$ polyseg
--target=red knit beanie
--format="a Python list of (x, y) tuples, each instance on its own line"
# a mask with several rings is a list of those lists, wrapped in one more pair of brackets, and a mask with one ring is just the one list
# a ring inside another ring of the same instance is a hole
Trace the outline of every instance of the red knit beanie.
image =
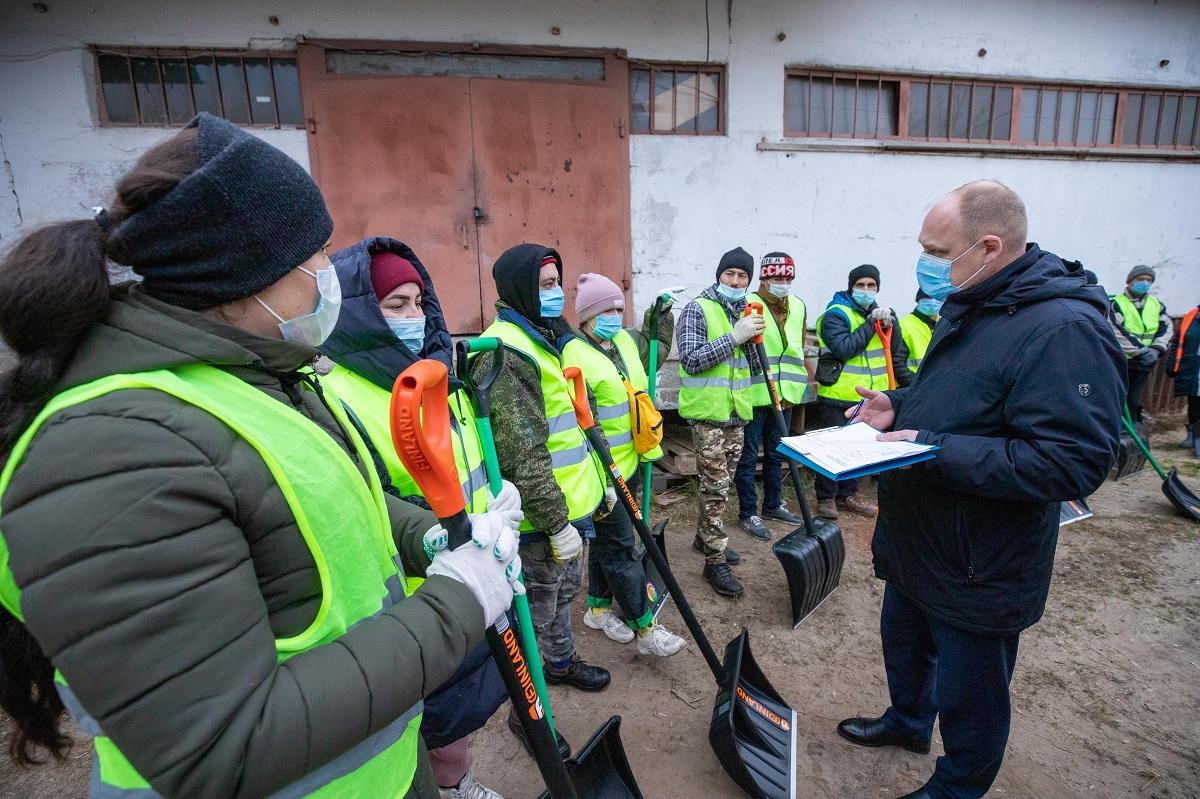
[(408, 260), (394, 253), (386, 251), (371, 256), (371, 282), (377, 299), (381, 300), (401, 285), (405, 283), (416, 283), (423, 293), (425, 288), (422, 278), (412, 263)]

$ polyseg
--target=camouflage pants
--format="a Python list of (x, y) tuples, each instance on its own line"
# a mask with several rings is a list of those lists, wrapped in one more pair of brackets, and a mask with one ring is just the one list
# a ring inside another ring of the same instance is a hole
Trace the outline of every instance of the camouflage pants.
[(572, 602), (579, 593), (586, 558), (582, 555), (569, 562), (561, 563), (554, 560), (548, 539), (543, 536), (522, 536), (519, 549), (530, 611), (539, 649), (543, 660), (552, 665), (561, 664), (574, 658), (575, 650), (570, 614)]
[(696, 452), (699, 478), (697, 534), (702, 544), (706, 561), (717, 562), (722, 560), (728, 537), (724, 529), (722, 518), (730, 492), (731, 478), (741, 454), (743, 443), (743, 425), (722, 427), (695, 421), (690, 424)]

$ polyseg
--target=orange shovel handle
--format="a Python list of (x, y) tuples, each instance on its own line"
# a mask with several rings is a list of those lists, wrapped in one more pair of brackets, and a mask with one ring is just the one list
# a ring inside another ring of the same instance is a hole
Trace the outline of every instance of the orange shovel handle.
[(572, 402), (578, 425), (582, 430), (587, 430), (594, 426), (594, 422), (587, 397), (586, 384), (581, 369), (575, 366), (565, 367), (563, 373), (565, 378), (573, 384), (573, 390)]
[(889, 389), (893, 390), (897, 388), (897, 384), (892, 357), (891, 344), (893, 331), (892, 327), (884, 328), (878, 320), (874, 325), (875, 330), (883, 345), (886, 362), (886, 366), (889, 385)]
[(395, 450), (437, 517), (447, 519), (464, 510), (464, 500), (453, 455), (447, 396), (448, 388), (448, 369), (442, 362), (426, 359), (415, 363), (400, 374), (394, 384), (390, 407), (391, 433)]
[[(743, 316), (748, 316), (752, 314), (756, 314), (760, 316), (764, 316), (764, 308), (762, 304), (757, 302), (748, 302), (743, 312)], [(752, 339), (752, 343), (757, 344), (762, 344), (764, 340), (762, 334), (761, 334)]]

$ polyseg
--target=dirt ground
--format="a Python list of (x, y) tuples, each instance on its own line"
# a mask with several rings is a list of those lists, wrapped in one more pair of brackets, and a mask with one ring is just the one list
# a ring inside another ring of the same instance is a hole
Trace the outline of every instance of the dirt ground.
[[(1012, 692), (1015, 712), (1005, 763), (990, 795), (1014, 797), (1125, 797), (1175, 799), (1200, 796), (1200, 526), (1178, 517), (1160, 492), (1160, 480), (1149, 469), (1120, 483), (1108, 482), (1089, 500), (1096, 518), (1063, 528), (1049, 603), (1043, 620), (1024, 634)], [(672, 518), (667, 547), (683, 587), (718, 651), (744, 626), (750, 628), (753, 653), (774, 684), (798, 712), (797, 797), (896, 797), (923, 784), (941, 750), (937, 735), (930, 756), (855, 747), (836, 736), (835, 724), (847, 716), (878, 713), (888, 704), (877, 627), (883, 586), (871, 574), (869, 543), (871, 520), (842, 516), (848, 552), (840, 589), (797, 630), (790, 629), (786, 582), (769, 546), (733, 529), (731, 540), (746, 560), (737, 572), (748, 588), (741, 601), (720, 600), (700, 581), (701, 558), (689, 549), (695, 514), (693, 497), (653, 511)], [(613, 671), (613, 685), (599, 696), (552, 688), (555, 713), (568, 740), (577, 747), (610, 715), (622, 716), (622, 741), (646, 797), (735, 797), (743, 795), (721, 770), (706, 740), (716, 688), (695, 644), (665, 661), (637, 657), (633, 645), (619, 646), (579, 624), (576, 631), (582, 656)], [(536, 796), (541, 785), (534, 765), (504, 726), (502, 711), (475, 738), (476, 774), (510, 799)], [(85, 795), (90, 746), (82, 738), (65, 765), (19, 770), (0, 753), (0, 797), (68, 797)], [(1173, 446), (1182, 430), (1162, 428), (1155, 438), (1155, 451), (1200, 490), (1200, 463)], [(685, 632), (674, 606), (667, 607), (662, 618), (672, 631)]]

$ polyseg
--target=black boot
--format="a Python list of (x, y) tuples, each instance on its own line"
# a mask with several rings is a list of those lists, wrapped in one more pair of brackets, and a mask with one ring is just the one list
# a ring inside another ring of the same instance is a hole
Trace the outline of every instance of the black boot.
[[(737, 565), (741, 563), (742, 559), (739, 553), (730, 547), (726, 545), (725, 554), (725, 562), (731, 565)], [(698, 535), (693, 540), (692, 545), (692, 549), (700, 554), (704, 554), (703, 546)]]
[(606, 669), (586, 663), (576, 658), (566, 669), (555, 669), (548, 664), (544, 664), (544, 675), (547, 683), (557, 685), (568, 685), (584, 691), (593, 692), (601, 691), (608, 686), (611, 676)]
[(1185, 428), (1186, 432), (1185, 439), (1179, 443), (1179, 448), (1187, 450), (1193, 450), (1195, 447), (1195, 442), (1196, 438), (1194, 425), (1188, 424)]
[[(533, 750), (517, 717), (516, 710), (510, 706), (510, 712), (507, 719), (507, 724), (510, 730), (520, 741), (530, 757), (534, 757)], [(555, 733), (559, 754), (564, 761), (571, 756), (571, 747), (564, 737), (556, 730)]]
[(896, 730), (884, 722), (882, 718), (867, 718), (857, 717), (844, 720), (838, 726), (837, 731), (844, 738), (859, 745), (871, 747), (895, 746), (921, 754), (929, 754), (931, 746), (930, 738), (917, 738), (909, 734)]
[(702, 574), (718, 594), (730, 597), (740, 597), (744, 590), (742, 585), (734, 575), (728, 563), (716, 562), (718, 563), (706, 563)]

